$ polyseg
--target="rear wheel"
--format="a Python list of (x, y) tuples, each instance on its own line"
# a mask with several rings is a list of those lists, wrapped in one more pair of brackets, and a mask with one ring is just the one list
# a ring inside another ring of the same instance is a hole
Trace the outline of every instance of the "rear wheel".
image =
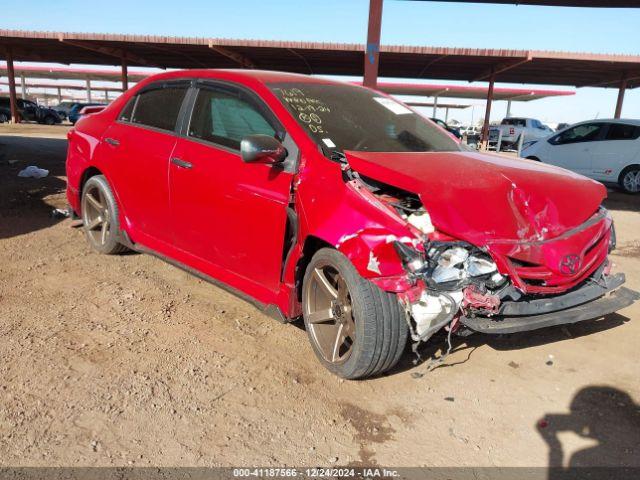
[(118, 254), (128, 249), (119, 242), (119, 212), (111, 188), (103, 175), (97, 175), (88, 179), (83, 188), (81, 203), (83, 224), (87, 239), (93, 249), (104, 254)]
[(55, 124), (55, 120), (53, 116), (48, 116), (44, 118), (44, 123), (47, 125), (53, 125)]
[(305, 326), (313, 349), (322, 364), (332, 372), (343, 378), (356, 379), (383, 373), (393, 367), (400, 359), (407, 341), (408, 328), (403, 311), (395, 296), (381, 290), (375, 285), (360, 276), (347, 258), (336, 250), (326, 248), (318, 251), (311, 260), (304, 277), (302, 301)]
[(640, 193), (640, 166), (635, 165), (625, 168), (620, 175), (619, 180), (619, 185), (625, 192), (630, 193)]
[(0, 113), (0, 123), (5, 123), (9, 121), (9, 120), (8, 116), (4, 113)]

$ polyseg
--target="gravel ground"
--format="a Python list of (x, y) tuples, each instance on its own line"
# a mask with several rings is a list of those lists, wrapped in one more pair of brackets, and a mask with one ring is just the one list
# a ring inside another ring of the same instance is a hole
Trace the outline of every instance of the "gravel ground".
[[(101, 256), (90, 251), (80, 230), (72, 228), (69, 220), (51, 218), (51, 208), (64, 207), (66, 126), (0, 126), (0, 466), (153, 466), (314, 465), (469, 466), (640, 465), (640, 372), (638, 348), (640, 337), (640, 303), (598, 321), (501, 338), (480, 335), (454, 340), (454, 352), (430, 372), (431, 359), (439, 356), (445, 340), (440, 335), (420, 352), (426, 361), (415, 366), (409, 350), (398, 368), (382, 378), (354, 382), (338, 380), (318, 365), (301, 326), (279, 324), (227, 293), (153, 257), (144, 255)], [(628, 286), (640, 291), (640, 198), (612, 192), (608, 204), (617, 223), (619, 246), (614, 258), (618, 269), (627, 272)], [(31, 164), (51, 170), (47, 179), (17, 179), (17, 171)]]

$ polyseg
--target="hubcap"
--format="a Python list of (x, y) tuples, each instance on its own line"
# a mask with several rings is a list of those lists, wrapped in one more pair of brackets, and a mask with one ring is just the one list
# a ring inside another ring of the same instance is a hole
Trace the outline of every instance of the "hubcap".
[(110, 221), (110, 213), (108, 209), (106, 200), (102, 191), (98, 186), (91, 186), (85, 193), (83, 200), (83, 222), (86, 230), (94, 242), (99, 245), (105, 245), (109, 239), (111, 222)]
[(630, 171), (624, 176), (623, 180), (623, 184), (626, 190), (632, 192), (640, 192), (640, 170), (633, 170), (635, 171)]
[(336, 269), (329, 265), (319, 265), (314, 270), (305, 289), (304, 315), (307, 327), (313, 341), (325, 360), (332, 363), (344, 363), (350, 356), (355, 340), (355, 323), (353, 317), (351, 298), (348, 288), (344, 279)]

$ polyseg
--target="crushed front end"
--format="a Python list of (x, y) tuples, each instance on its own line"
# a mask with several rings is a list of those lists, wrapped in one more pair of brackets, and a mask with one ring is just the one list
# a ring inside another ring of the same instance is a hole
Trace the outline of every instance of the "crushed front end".
[(608, 254), (615, 246), (615, 233), (611, 218), (606, 210), (600, 209), (584, 224), (550, 240), (513, 241), (494, 241), (480, 248), (463, 241), (426, 239), (421, 250), (399, 242), (394, 245), (414, 286), (399, 295), (411, 320), (414, 342), (425, 341), (442, 327), (449, 326), (453, 331), (464, 329), (493, 334), (504, 334), (526, 331), (598, 318), (630, 305), (640, 297), (637, 293), (621, 286), (626, 281), (623, 273), (612, 273)]

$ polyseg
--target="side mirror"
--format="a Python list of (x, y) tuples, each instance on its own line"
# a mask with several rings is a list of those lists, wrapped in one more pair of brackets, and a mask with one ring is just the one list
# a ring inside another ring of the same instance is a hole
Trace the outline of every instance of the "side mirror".
[(281, 143), (276, 139), (267, 135), (259, 134), (245, 136), (242, 140), (240, 148), (242, 160), (246, 163), (252, 163), (275, 164), (283, 162), (287, 155), (287, 151)]

